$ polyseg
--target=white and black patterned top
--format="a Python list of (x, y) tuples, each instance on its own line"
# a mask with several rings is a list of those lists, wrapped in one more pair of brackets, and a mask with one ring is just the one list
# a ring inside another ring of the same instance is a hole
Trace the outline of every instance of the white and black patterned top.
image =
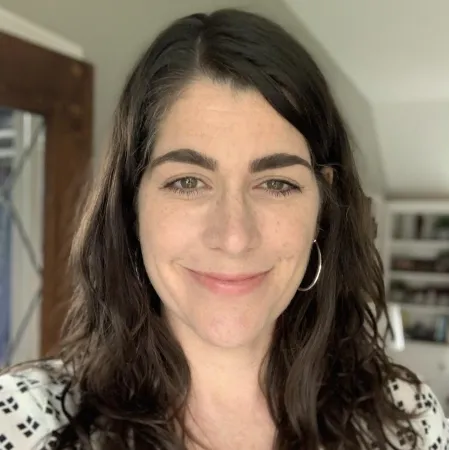
[[(69, 379), (69, 375), (54, 376), (49, 368), (62, 367), (58, 362), (49, 366), (28, 368), (21, 371), (0, 376), (0, 450), (51, 450), (54, 446), (58, 429), (68, 423), (61, 405), (61, 396)], [(419, 450), (449, 450), (449, 427), (441, 407), (434, 394), (428, 386), (424, 385), (421, 393), (417, 393), (413, 387), (403, 381), (395, 381), (390, 384), (389, 388), (397, 405), (405, 410), (421, 413), (420, 417), (415, 420), (414, 426), (422, 437), (421, 441), (418, 446)], [(76, 395), (71, 394), (67, 395), (66, 406), (69, 414), (73, 415), (76, 410)], [(393, 438), (398, 448), (410, 448), (407, 438), (396, 434)], [(371, 448), (377, 448), (374, 443)]]

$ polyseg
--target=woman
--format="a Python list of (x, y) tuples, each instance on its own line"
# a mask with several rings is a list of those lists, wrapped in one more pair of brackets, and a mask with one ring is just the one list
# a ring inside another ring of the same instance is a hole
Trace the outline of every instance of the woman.
[(321, 73), (306, 51), (278, 26), (261, 17), (233, 10), (221, 10), (210, 15), (196, 14), (175, 22), (158, 37), (133, 70), (117, 108), (110, 149), (98, 186), (93, 190), (73, 246), (72, 265), (76, 283), (73, 303), (64, 328), (64, 339), (59, 359), (12, 370), (0, 378), (0, 448), (201, 449), (413, 449), (445, 449), (449, 439), (441, 407), (433, 395), (409, 370), (391, 363), (384, 352), (371, 304), (382, 314), (386, 307), (380, 263), (369, 230), (370, 220), (344, 125)]

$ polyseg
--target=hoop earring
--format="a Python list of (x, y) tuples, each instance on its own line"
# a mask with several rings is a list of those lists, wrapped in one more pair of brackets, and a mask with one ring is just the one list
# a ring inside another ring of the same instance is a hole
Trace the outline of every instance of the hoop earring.
[(311, 284), (305, 288), (298, 287), (297, 291), (305, 292), (311, 290), (316, 284), (319, 278), (322, 268), (322, 257), (319, 245), (318, 245), (316, 238), (313, 242), (316, 246), (318, 258), (318, 265), (316, 274)]

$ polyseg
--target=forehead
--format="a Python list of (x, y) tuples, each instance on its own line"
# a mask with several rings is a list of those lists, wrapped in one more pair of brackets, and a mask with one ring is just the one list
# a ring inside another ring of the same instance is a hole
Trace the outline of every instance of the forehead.
[(177, 148), (192, 148), (218, 158), (224, 154), (228, 155), (236, 152), (240, 155), (248, 154), (254, 157), (269, 152), (293, 152), (311, 161), (306, 141), (302, 135), (269, 104), (258, 91), (247, 89), (237, 89), (229, 84), (215, 82), (206, 78), (201, 78), (188, 85), (167, 112), (160, 125), (154, 151), (155, 156)]

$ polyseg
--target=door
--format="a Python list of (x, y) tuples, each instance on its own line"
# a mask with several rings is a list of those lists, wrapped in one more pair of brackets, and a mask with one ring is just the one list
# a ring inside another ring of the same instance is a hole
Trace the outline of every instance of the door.
[(73, 232), (76, 225), (76, 211), (86, 184), (90, 178), (92, 155), (92, 86), (93, 70), (90, 64), (74, 59), (0, 32), (0, 274), (0, 339), (8, 343), (3, 350), (3, 357), (15, 363), (14, 353), (20, 348), (33, 347), (33, 336), (37, 337), (37, 356), (47, 355), (54, 350), (71, 295), (71, 280), (66, 270)]

